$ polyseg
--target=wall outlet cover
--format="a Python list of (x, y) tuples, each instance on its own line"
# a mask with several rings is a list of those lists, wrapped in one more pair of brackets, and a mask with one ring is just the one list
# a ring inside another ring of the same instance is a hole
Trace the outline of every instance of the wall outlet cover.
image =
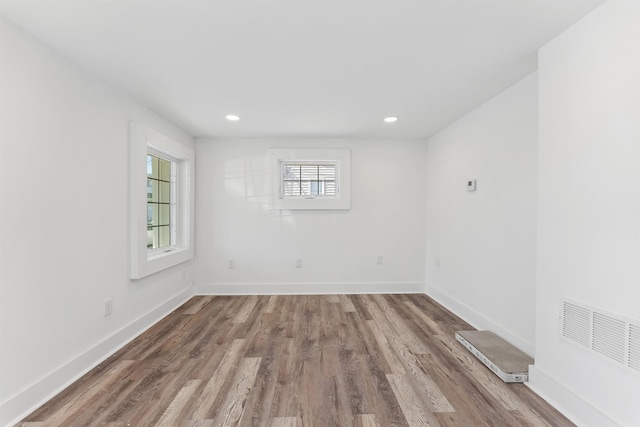
[(469, 179), (467, 182), (467, 191), (475, 191), (476, 189), (476, 179)]
[(106, 299), (104, 302), (104, 316), (106, 317), (112, 315), (113, 303), (112, 299)]

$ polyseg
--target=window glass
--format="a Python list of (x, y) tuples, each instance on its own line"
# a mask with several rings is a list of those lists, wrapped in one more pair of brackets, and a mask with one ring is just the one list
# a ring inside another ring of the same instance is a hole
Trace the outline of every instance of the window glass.
[(171, 213), (172, 185), (171, 179), (173, 166), (171, 161), (152, 154), (147, 154), (147, 249), (155, 249), (165, 247), (171, 245), (171, 231), (172, 217)]
[(158, 194), (158, 199), (157, 201), (161, 203), (170, 203), (171, 201), (171, 182), (167, 181), (158, 181), (158, 187), (159, 185)]
[(336, 196), (336, 164), (322, 164), (304, 163), (306, 164), (283, 163), (282, 168), (282, 193), (283, 197), (309, 196), (328, 197)]
[(158, 158), (154, 156), (149, 156), (148, 154), (147, 159), (147, 175), (150, 177), (157, 178), (158, 166)]

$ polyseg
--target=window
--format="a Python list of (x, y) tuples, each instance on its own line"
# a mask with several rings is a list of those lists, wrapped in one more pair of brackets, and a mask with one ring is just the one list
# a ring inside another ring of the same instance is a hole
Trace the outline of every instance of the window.
[(282, 197), (336, 197), (336, 164), (293, 163), (289, 162), (282, 162)]
[(138, 279), (189, 260), (193, 257), (193, 204), (194, 190), (192, 181), (194, 160), (193, 150), (139, 123), (132, 122), (130, 138), (131, 149), (130, 166), (131, 278)]
[(174, 193), (176, 163), (170, 160), (148, 153), (147, 156), (147, 249), (156, 249), (171, 246), (175, 241), (175, 221), (175, 212), (172, 213), (175, 207), (175, 198), (171, 198)]
[(285, 210), (296, 209), (350, 209), (350, 151), (346, 149), (269, 149), (273, 161), (272, 172), (272, 208)]

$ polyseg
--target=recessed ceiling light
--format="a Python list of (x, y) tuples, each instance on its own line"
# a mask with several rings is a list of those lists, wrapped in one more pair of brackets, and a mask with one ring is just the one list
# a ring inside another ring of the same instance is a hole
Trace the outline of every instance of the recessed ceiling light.
[(236, 121), (240, 120), (240, 117), (236, 115), (232, 114), (228, 114), (230, 115), (226, 115), (225, 118), (230, 121)]
[(384, 122), (389, 123), (393, 123), (397, 121), (398, 119), (398, 117), (396, 116), (389, 116), (384, 118)]

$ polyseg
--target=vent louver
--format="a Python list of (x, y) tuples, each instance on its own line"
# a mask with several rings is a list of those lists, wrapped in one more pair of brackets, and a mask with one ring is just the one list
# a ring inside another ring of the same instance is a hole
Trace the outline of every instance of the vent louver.
[(628, 362), (628, 366), (637, 371), (640, 372), (640, 327), (633, 324), (631, 324), (629, 330), (629, 343)]
[(623, 321), (595, 312), (593, 314), (593, 339), (592, 346), (593, 350), (598, 352), (615, 360), (620, 363), (624, 363), (625, 355), (625, 339), (626, 325)]
[(561, 332), (564, 339), (579, 345), (608, 359), (640, 372), (640, 322), (636, 322), (618, 315), (608, 313), (590, 306), (565, 299), (563, 299), (561, 310)]
[(563, 309), (563, 336), (585, 346), (589, 347), (590, 312), (588, 309), (566, 302), (565, 301)]

